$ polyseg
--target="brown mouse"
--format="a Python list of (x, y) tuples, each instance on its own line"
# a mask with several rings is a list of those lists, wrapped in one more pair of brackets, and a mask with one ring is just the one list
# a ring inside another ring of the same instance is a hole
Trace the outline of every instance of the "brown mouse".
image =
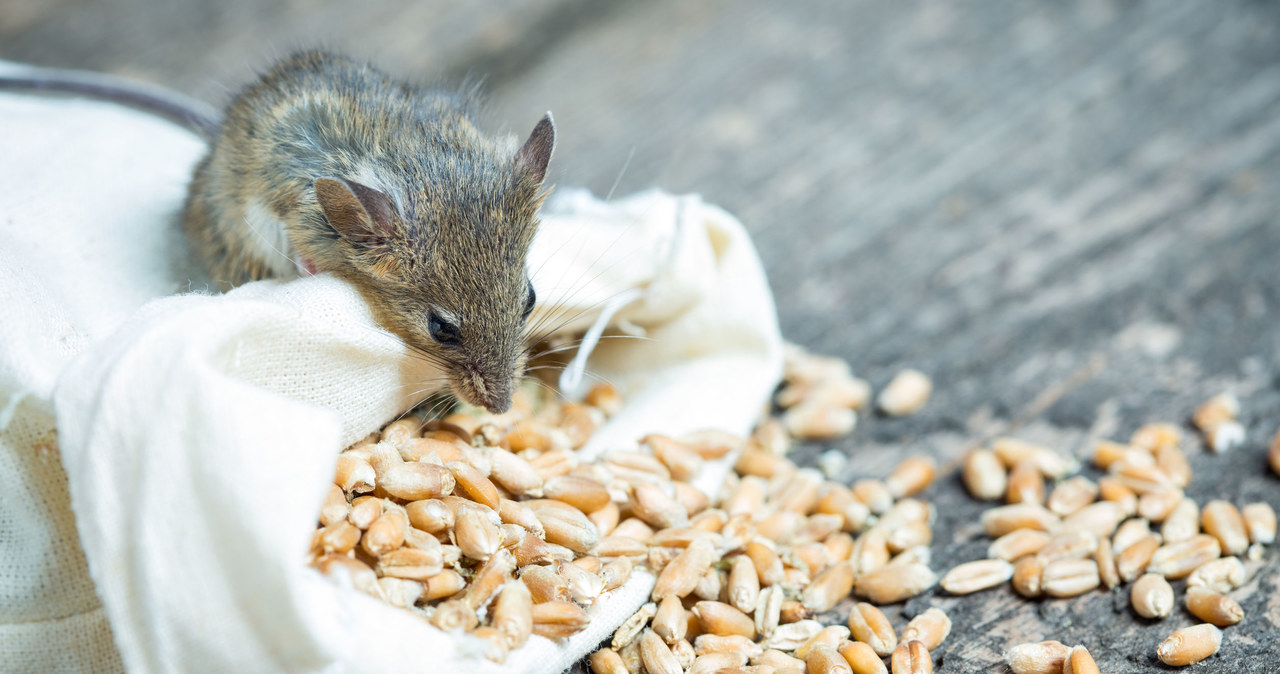
[[(381, 324), (446, 373), (455, 395), (497, 414), (508, 410), (526, 359), (525, 325), (536, 300), (525, 260), (538, 226), (537, 211), (547, 193), (542, 187), (556, 137), (550, 112), (539, 122), (523, 145), (482, 134), (474, 123), (470, 104), (463, 96), (401, 84), (367, 64), (334, 54), (309, 50), (286, 58), (232, 100), (208, 154), (197, 166), (184, 208), (183, 225), (201, 262), (224, 288), (257, 279), (331, 272), (357, 287)], [(166, 106), (143, 100), (142, 105), (175, 116)], [(48, 87), (94, 94), (82, 86)], [(203, 120), (195, 129), (208, 133), (211, 125)]]

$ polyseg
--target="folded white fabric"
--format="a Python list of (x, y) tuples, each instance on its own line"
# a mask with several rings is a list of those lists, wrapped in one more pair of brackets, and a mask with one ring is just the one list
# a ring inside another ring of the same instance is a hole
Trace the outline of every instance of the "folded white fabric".
[[(0, 429), (0, 660), (17, 671), (305, 671), (558, 672), (591, 650), (647, 597), (653, 577), (642, 573), (594, 607), (589, 629), (560, 644), (536, 637), (501, 666), (484, 660), (475, 645), (347, 588), (337, 587), (303, 564), (337, 451), (389, 421), (419, 399), (434, 372), (375, 324), (354, 289), (330, 276), (249, 284), (225, 295), (183, 294), (192, 275), (183, 265), (176, 221), (188, 171), (203, 148), (199, 141), (162, 121), (106, 104), (4, 96), (0, 109), (0, 177), (8, 187), (0, 195)], [(588, 375), (608, 378), (624, 392), (626, 405), (582, 451), (587, 458), (606, 448), (631, 447), (646, 432), (678, 433), (704, 427), (748, 431), (780, 372), (780, 344), (772, 302), (758, 259), (740, 223), (696, 197), (649, 192), (608, 204), (579, 191), (566, 191), (549, 201), (530, 261), (539, 298), (568, 320), (561, 330), (580, 334), (609, 308), (608, 323), (646, 339), (603, 339), (586, 362)], [(719, 484), (726, 462), (704, 473), (699, 486)]]

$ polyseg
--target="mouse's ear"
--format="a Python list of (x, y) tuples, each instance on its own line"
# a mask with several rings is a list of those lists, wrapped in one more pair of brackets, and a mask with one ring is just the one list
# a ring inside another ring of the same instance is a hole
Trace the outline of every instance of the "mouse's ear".
[(534, 178), (536, 183), (540, 183), (544, 180), (549, 162), (555, 145), (555, 128), (550, 111), (538, 122), (530, 136), (515, 156), (515, 166), (518, 174), (527, 174)]
[(331, 226), (343, 237), (354, 243), (368, 247), (382, 246), (394, 235), (393, 209), (389, 197), (383, 192), (346, 179), (325, 177), (316, 179), (314, 185), (317, 200)]

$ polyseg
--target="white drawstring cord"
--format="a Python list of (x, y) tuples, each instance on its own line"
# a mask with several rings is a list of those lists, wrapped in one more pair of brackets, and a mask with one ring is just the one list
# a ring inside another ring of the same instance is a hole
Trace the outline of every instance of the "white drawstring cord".
[(617, 295), (606, 302), (600, 314), (584, 335), (575, 356), (562, 373), (559, 382), (559, 387), (562, 394), (570, 399), (577, 399), (584, 393), (580, 389), (585, 373), (587, 361), (597, 345), (602, 334), (615, 314), (625, 306), (641, 296), (642, 292), (639, 288), (632, 288)]

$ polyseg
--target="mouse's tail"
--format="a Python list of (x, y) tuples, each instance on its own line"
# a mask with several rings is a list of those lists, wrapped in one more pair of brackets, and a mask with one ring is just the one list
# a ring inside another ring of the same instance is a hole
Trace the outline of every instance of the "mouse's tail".
[(219, 125), (219, 115), (213, 107), (201, 101), (164, 88), (135, 80), (103, 73), (77, 70), (39, 67), (0, 60), (0, 90), (14, 90), (71, 94), (106, 100), (150, 112), (179, 124), (211, 140), (216, 136)]

